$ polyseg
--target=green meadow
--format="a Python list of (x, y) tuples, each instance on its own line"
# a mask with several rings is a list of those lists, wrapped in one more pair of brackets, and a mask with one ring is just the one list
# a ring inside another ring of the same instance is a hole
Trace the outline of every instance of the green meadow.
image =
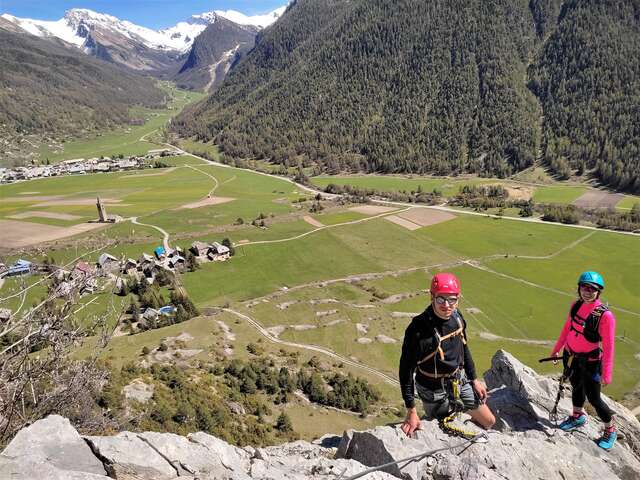
[(404, 191), (415, 191), (419, 188), (426, 192), (430, 192), (435, 189), (439, 190), (446, 196), (451, 196), (457, 194), (460, 188), (464, 185), (476, 185), (496, 183), (500, 181), (495, 179), (472, 178), (431, 177), (379, 175), (352, 175), (348, 176), (319, 176), (311, 178), (311, 182), (318, 187), (323, 188), (330, 184), (341, 185), (350, 185), (362, 188), (369, 188), (381, 191), (391, 192)]
[(162, 88), (171, 96), (171, 100), (165, 109), (134, 108), (130, 113), (132, 117), (145, 119), (145, 125), (122, 127), (112, 131), (102, 132), (87, 138), (75, 139), (64, 143), (62, 151), (55, 151), (45, 145), (39, 151), (40, 161), (48, 160), (54, 163), (62, 160), (80, 158), (87, 158), (99, 156), (111, 156), (120, 154), (129, 155), (140, 155), (145, 154), (150, 150), (163, 147), (163, 145), (155, 145), (144, 140), (148, 135), (148, 140), (152, 140), (152, 134), (163, 127), (169, 119), (179, 113), (185, 105), (198, 100), (203, 97), (203, 93), (183, 91), (163, 84)]
[(640, 197), (638, 196), (626, 195), (625, 196), (616, 206), (616, 208), (625, 210), (630, 209), (636, 204), (640, 204)]
[(588, 191), (588, 187), (580, 186), (554, 185), (556, 186), (547, 186), (537, 187), (533, 196), (533, 200), (538, 203), (570, 204), (582, 195)]
[[(638, 246), (636, 238), (607, 232), (592, 232), (555, 226), (461, 215), (456, 219), (410, 232), (381, 219), (319, 231), (301, 239), (275, 244), (245, 245), (229, 263), (205, 265), (200, 271), (183, 276), (185, 286), (199, 305), (233, 304), (276, 292), (280, 295), (244, 311), (265, 326), (290, 325), (312, 325), (316, 327), (305, 330), (285, 329), (280, 338), (296, 342), (323, 345), (347, 356), (353, 356), (392, 374), (396, 369), (401, 337), (411, 314), (423, 310), (428, 298), (420, 292), (426, 288), (430, 274), (441, 269), (452, 270), (460, 276), (464, 291), (461, 307), (476, 345), (479, 368), (488, 369), (491, 356), (499, 348), (505, 348), (538, 369), (535, 359), (548, 354), (561, 328), (574, 295), (576, 275), (586, 268), (600, 269), (610, 281), (605, 296), (618, 318), (618, 331), (624, 338), (617, 349), (616, 382), (609, 389), (609, 393), (619, 398), (635, 386), (640, 368), (634, 356), (640, 351), (640, 335), (632, 326), (640, 312), (640, 303), (630, 290), (640, 283), (639, 266), (627, 254)], [(290, 289), (301, 285), (372, 272), (386, 272), (381, 278), (361, 281), (362, 287), (346, 286), (339, 291), (326, 291), (318, 286)], [(369, 323), (372, 336), (384, 335), (395, 339), (397, 343), (358, 344), (355, 323)], [(339, 303), (319, 306), (301, 302), (282, 310), (274, 304), (311, 297), (336, 299)], [(371, 295), (364, 287), (388, 295), (409, 294), (409, 298), (388, 304)], [(327, 317), (317, 317), (316, 311), (338, 310)], [(425, 270), (404, 274), (400, 270), (417, 267)], [(351, 304), (373, 305), (369, 308), (355, 307)], [(601, 250), (606, 244), (606, 255)], [(327, 326), (333, 320), (342, 320)]]
[[(331, 206), (326, 213), (311, 214), (297, 199), (309, 196), (287, 181), (242, 170), (204, 164), (190, 156), (165, 159), (175, 168), (43, 179), (0, 187), (0, 214), (2, 218), (29, 210), (40, 210), (78, 215), (85, 221), (96, 216), (94, 205), (42, 205), (43, 201), (28, 197), (65, 195), (64, 199), (101, 197), (113, 200), (106, 210), (169, 231), (171, 244), (186, 247), (195, 239), (213, 241), (228, 237), (235, 243), (236, 255), (229, 262), (204, 263), (198, 271), (181, 274), (181, 282), (199, 308), (227, 305), (248, 315), (266, 327), (286, 326), (279, 338), (292, 342), (320, 345), (395, 376), (402, 337), (412, 315), (424, 309), (429, 299), (424, 292), (432, 273), (450, 269), (460, 276), (464, 291), (460, 307), (468, 323), (472, 349), (480, 373), (490, 365), (491, 356), (502, 347), (538, 370), (537, 358), (547, 355), (564, 321), (575, 291), (575, 278), (585, 269), (601, 270), (608, 284), (604, 294), (618, 320), (615, 378), (607, 393), (619, 399), (637, 385), (640, 371), (640, 335), (634, 326), (640, 315), (637, 287), (640, 283), (640, 246), (636, 237), (614, 233), (470, 215), (461, 212), (451, 220), (410, 231), (383, 218), (373, 218), (348, 210), (346, 206)], [(108, 355), (115, 364), (138, 357), (143, 346), (157, 345), (162, 338), (186, 331), (194, 336), (193, 347), (204, 346), (200, 359), (209, 355), (206, 344), (220, 342), (216, 320), (223, 317), (237, 336), (235, 353), (244, 356), (247, 343), (261, 338), (253, 327), (226, 313), (138, 335), (114, 338)], [(70, 261), (103, 242), (111, 255), (136, 257), (160, 244), (161, 234), (157, 230), (126, 221), (83, 236), (88, 243), (50, 249), (49, 253), (59, 262)], [(363, 179), (363, 186), (380, 189), (440, 189), (450, 193), (469, 180), (365, 177), (345, 177)], [(568, 202), (580, 195), (582, 187), (542, 187), (536, 191), (547, 198)], [(106, 294), (86, 298), (85, 315), (95, 314), (110, 305)], [(228, 202), (194, 208), (179, 208), (204, 199), (212, 192), (213, 197), (225, 197)], [(384, 397), (393, 405), (399, 403), (399, 394), (387, 386)], [(0, 288), (0, 298), (8, 295), (17, 288), (13, 280)], [(301, 219), (308, 214), (328, 227), (318, 229)], [(261, 212), (265, 217), (266, 229), (249, 225)], [(310, 410), (306, 406), (293, 419), (302, 423)], [(44, 292), (35, 290), (25, 302), (31, 302)], [(380, 385), (380, 378), (369, 373), (368, 378)], [(546, 364), (541, 371), (551, 373), (555, 368)], [(281, 347), (262, 340), (276, 352)], [(87, 258), (94, 261), (99, 252), (93, 252)], [(487, 179), (476, 179), (482, 183), (495, 183)], [(22, 300), (13, 298), (11, 307)]]

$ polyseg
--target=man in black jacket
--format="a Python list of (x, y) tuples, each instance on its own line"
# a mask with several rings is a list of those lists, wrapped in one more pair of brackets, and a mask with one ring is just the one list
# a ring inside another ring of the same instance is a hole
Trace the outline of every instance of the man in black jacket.
[[(444, 419), (453, 409), (452, 401), (458, 402), (460, 410), (468, 411), (474, 422), (486, 429), (491, 428), (495, 422), (495, 418), (485, 403), (487, 396), (486, 387), (477, 379), (474, 363), (466, 341), (466, 324), (457, 308), (460, 291), (460, 284), (456, 276), (450, 273), (438, 273), (433, 277), (430, 290), (431, 296), (431, 305), (422, 313), (414, 318), (405, 331), (399, 370), (399, 377), (403, 399), (408, 412), (401, 428), (405, 434), (409, 436), (422, 425), (415, 407), (414, 387), (423, 403), (426, 419)], [(458, 380), (458, 395), (454, 396), (452, 392), (452, 380)]]

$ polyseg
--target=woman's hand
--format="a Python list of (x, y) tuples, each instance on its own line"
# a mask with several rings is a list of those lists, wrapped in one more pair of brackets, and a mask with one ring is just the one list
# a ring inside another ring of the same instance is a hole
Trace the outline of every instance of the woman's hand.
[(417, 430), (421, 430), (421, 422), (419, 417), (415, 408), (409, 408), (405, 419), (401, 426), (402, 431), (408, 436), (410, 436)]

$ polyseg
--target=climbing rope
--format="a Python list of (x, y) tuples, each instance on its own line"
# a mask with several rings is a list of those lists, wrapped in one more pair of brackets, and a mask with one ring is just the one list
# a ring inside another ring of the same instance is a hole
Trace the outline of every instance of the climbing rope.
[(451, 446), (430, 450), (423, 453), (374, 467), (368, 469), (355, 475), (349, 477), (343, 478), (344, 471), (337, 480), (355, 480), (371, 473), (382, 470), (391, 466), (400, 464), (406, 462), (400, 469), (404, 468), (411, 463), (416, 462), (440, 452), (455, 449), (459, 447), (467, 447), (472, 444), (478, 442), (481, 438), (486, 440), (487, 436), (485, 432), (481, 432), (472, 438), (467, 438), (464, 442)]
[(453, 436), (456, 436), (468, 439), (473, 439), (478, 436), (478, 433), (470, 430), (466, 430), (453, 424), (453, 421), (457, 418), (459, 413), (458, 411), (454, 411), (452, 414), (439, 421), (439, 427), (446, 433)]

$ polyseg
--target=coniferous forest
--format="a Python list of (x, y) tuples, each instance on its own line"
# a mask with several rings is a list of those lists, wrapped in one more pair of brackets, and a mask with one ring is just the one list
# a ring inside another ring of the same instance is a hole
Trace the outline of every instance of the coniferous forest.
[(468, 172), (505, 177), (529, 166), (539, 157), (561, 177), (574, 173), (594, 175), (604, 183), (621, 190), (640, 191), (638, 146), (640, 141), (640, 3), (636, 0), (599, 1), (517, 0), (420, 1), (416, 0), (297, 0), (281, 20), (260, 34), (254, 48), (213, 96), (184, 112), (173, 124), (177, 133), (215, 142), (230, 156), (264, 159), (283, 164), (318, 164), (329, 173), (344, 170), (449, 174)]
[(17, 33), (0, 28), (0, 118), (0, 124), (17, 132), (45, 132), (55, 134), (72, 134), (87, 129), (108, 127), (129, 122), (129, 108), (136, 105), (159, 107), (165, 105), (165, 93), (157, 88), (152, 80), (80, 53), (76, 49), (54, 39), (43, 39), (24, 33)]

